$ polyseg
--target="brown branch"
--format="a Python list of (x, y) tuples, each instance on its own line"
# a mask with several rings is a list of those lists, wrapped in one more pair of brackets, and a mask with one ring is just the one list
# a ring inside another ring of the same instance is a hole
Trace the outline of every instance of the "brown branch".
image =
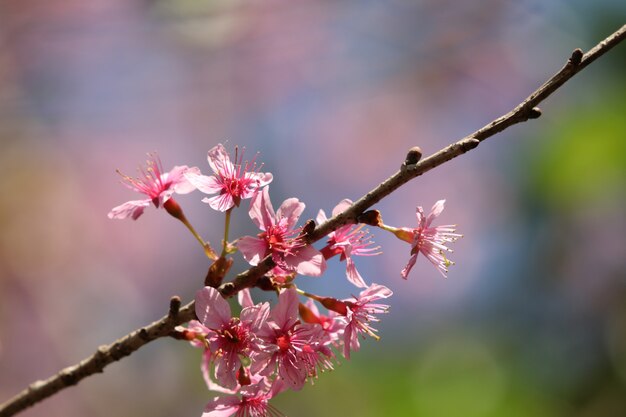
[[(579, 49), (575, 50), (564, 67), (515, 108), (482, 128), (419, 162), (412, 154), (402, 166), (400, 170), (362, 197), (342, 213), (328, 220), (307, 234), (308, 243), (313, 243), (345, 224), (356, 223), (359, 215), (376, 203), (412, 179), (438, 166), (475, 148), (484, 140), (515, 124), (539, 117), (542, 113), (535, 107), (576, 74), (626, 38), (626, 24), (585, 54)], [(100, 347), (94, 354), (75, 365), (68, 367), (46, 380), (34, 382), (14, 397), (0, 405), (0, 417), (9, 417), (78, 382), (89, 375), (102, 372), (105, 366), (129, 355), (144, 345), (159, 338), (170, 335), (176, 326), (195, 318), (194, 301), (180, 308), (180, 298), (172, 298), (168, 315), (153, 323), (132, 332), (109, 345)], [(227, 298), (246, 288), (253, 287), (259, 278), (269, 271), (274, 265), (270, 257), (266, 257), (260, 264), (236, 276), (232, 282), (222, 284), (218, 289)]]

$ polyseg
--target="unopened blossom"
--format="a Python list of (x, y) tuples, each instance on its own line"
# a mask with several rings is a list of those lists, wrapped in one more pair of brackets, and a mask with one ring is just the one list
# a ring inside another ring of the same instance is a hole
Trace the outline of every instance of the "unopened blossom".
[[(340, 255), (340, 261), (346, 260), (346, 274), (347, 278), (351, 283), (360, 288), (368, 287), (358, 271), (354, 262), (351, 256), (371, 256), (380, 254), (379, 247), (372, 247), (373, 243), (371, 236), (367, 230), (363, 230), (364, 224), (355, 225), (349, 224), (340, 227), (334, 231), (328, 234), (327, 246), (321, 251), (325, 258), (327, 259), (338, 254)], [(332, 212), (333, 217), (344, 211), (352, 205), (352, 201), (348, 199), (344, 199), (338, 204), (334, 208)], [(324, 223), (327, 219), (325, 212), (320, 210), (316, 219), (318, 224)]]
[(212, 197), (205, 197), (202, 201), (209, 204), (211, 208), (223, 212), (240, 205), (241, 200), (252, 197), (260, 188), (270, 183), (273, 178), (271, 173), (258, 172), (254, 161), (243, 163), (243, 155), (239, 157), (236, 150), (234, 163), (230, 158), (223, 145), (219, 144), (208, 151), (208, 162), (214, 174), (210, 176), (202, 175), (198, 172), (189, 172), (186, 177), (197, 189), (206, 194), (218, 194)]
[(411, 244), (411, 256), (406, 266), (401, 272), (401, 275), (405, 280), (416, 261), (417, 257), (420, 252), (438, 269), (441, 274), (445, 277), (448, 271), (448, 266), (455, 264), (445, 256), (446, 252), (451, 253), (454, 251), (446, 246), (446, 245), (455, 241), (463, 235), (456, 233), (456, 225), (446, 225), (433, 227), (432, 222), (441, 214), (444, 209), (445, 200), (439, 200), (433, 206), (428, 216), (425, 216), (423, 208), (418, 205), (416, 212), (418, 226), (415, 228), (404, 228), (394, 229), (393, 232), (397, 237)]
[(299, 302), (297, 292), (293, 287), (285, 290), (280, 294), (278, 303), (272, 310), (269, 318), (264, 327), (258, 334), (264, 340), (266, 348), (260, 354), (256, 355), (252, 367), (252, 373), (269, 376), (276, 372), (289, 388), (296, 390), (301, 389), (308, 377), (315, 377), (318, 370), (332, 369), (332, 352), (324, 344), (324, 333), (320, 326), (300, 322), (298, 315), (298, 308)]
[[(108, 213), (108, 217), (112, 219), (122, 219), (131, 218), (135, 220), (142, 215), (146, 207), (152, 203), (157, 208), (162, 207), (169, 201), (174, 193), (181, 194), (188, 194), (196, 189), (185, 177), (185, 173), (200, 173), (199, 169), (195, 167), (191, 168), (184, 166), (176, 166), (168, 172), (163, 172), (161, 161), (155, 154), (149, 154), (149, 158), (146, 163), (146, 167), (141, 167), (139, 171), (141, 175), (136, 178), (129, 177), (118, 172), (122, 177), (122, 183), (134, 191), (138, 192), (147, 196), (149, 198), (138, 200), (132, 200), (125, 203), (114, 208)], [(179, 207), (165, 207), (170, 209), (179, 210)], [(171, 201), (170, 205), (178, 206), (175, 202)]]
[(255, 377), (255, 382), (249, 385), (243, 386), (237, 394), (218, 397), (214, 397), (205, 407), (202, 417), (228, 417), (232, 416), (241, 417), (283, 417), (285, 416), (268, 402), (268, 401), (286, 388), (280, 379), (270, 382), (265, 378), (261, 378)]
[(253, 197), (249, 211), (250, 217), (262, 232), (255, 237), (251, 236), (244, 236), (238, 240), (237, 245), (243, 256), (251, 265), (258, 265), (261, 260), (271, 254), (274, 263), (282, 269), (287, 271), (296, 272), (301, 275), (318, 276), (324, 272), (327, 265), (323, 256), (316, 248), (306, 244), (300, 235), (301, 228), (294, 228), (306, 205), (295, 198), (290, 198), (284, 201), (278, 210), (274, 211), (269, 195), (269, 191), (266, 186), (262, 192), (258, 193)]
[(344, 330), (344, 355), (348, 360), (350, 357), (350, 351), (358, 351), (360, 347), (359, 339), (359, 335), (366, 334), (378, 339), (376, 334), (376, 330), (371, 327), (369, 323), (380, 321), (375, 315), (384, 313), (388, 310), (389, 306), (385, 304), (376, 303), (377, 300), (388, 298), (393, 294), (391, 290), (382, 285), (377, 284), (373, 284), (361, 292), (357, 298), (347, 299), (343, 301), (347, 308), (345, 319), (347, 323)]
[(267, 319), (269, 312), (269, 304), (266, 303), (244, 307), (241, 312), (240, 317), (232, 317), (229, 304), (215, 288), (205, 287), (196, 294), (195, 311), (202, 325), (211, 330), (206, 336), (215, 368), (215, 378), (220, 385), (226, 388), (231, 389), (237, 386), (237, 372), (242, 366), (241, 357), (249, 357), (265, 348), (261, 345), (262, 341), (257, 335)]

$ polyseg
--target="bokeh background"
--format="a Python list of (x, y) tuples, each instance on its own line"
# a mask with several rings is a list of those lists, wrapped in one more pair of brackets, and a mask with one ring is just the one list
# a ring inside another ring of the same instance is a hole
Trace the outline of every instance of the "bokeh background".
[[(308, 204), (303, 218), (313, 218), (321, 207), (328, 213), (341, 198), (356, 199), (397, 170), (410, 146), (418, 145), (429, 155), (508, 111), (563, 65), (574, 47), (588, 49), (626, 22), (626, 3), (619, 0), (325, 1), (159, 0), (23, 1), (1, 0), (0, 5), (0, 401), (92, 353), (95, 348), (163, 315), (174, 293), (189, 301), (202, 282), (208, 263), (187, 230), (163, 212), (150, 209), (137, 221), (111, 221), (105, 216), (112, 207), (137, 196), (120, 184), (115, 169), (133, 175), (147, 152), (158, 151), (166, 169), (179, 163), (209, 171), (205, 152), (219, 142), (242, 146), (276, 177), (270, 189), (275, 206), (294, 195)], [(375, 239), (384, 249), (383, 256), (356, 260), (366, 281), (382, 283), (394, 291), (391, 310), (378, 325), (382, 341), (364, 340), (361, 351), (297, 393), (282, 394), (273, 403), (288, 416), (426, 416), (430, 417), (563, 416), (626, 416), (626, 45), (621, 45), (570, 81), (542, 105), (543, 116), (491, 138), (479, 148), (415, 180), (376, 206), (390, 225), (413, 226), (417, 204), (429, 209), (437, 199), (448, 199), (440, 223), (457, 223), (465, 237), (455, 244), (454, 266), (446, 280), (422, 258), (406, 282), (398, 274), (408, 258), (408, 245), (375, 229)], [(210, 395), (199, 373), (199, 352), (180, 341), (162, 340), (24, 412), (22, 416), (199, 416)], [(178, 198), (198, 231), (217, 245), (224, 220), (193, 194)], [(345, 280), (344, 265), (333, 261), (324, 279), (300, 278), (306, 290), (343, 297), (356, 292)], [(244, 209), (235, 212), (233, 236), (256, 233)], [(247, 267), (238, 257), (235, 273)]]

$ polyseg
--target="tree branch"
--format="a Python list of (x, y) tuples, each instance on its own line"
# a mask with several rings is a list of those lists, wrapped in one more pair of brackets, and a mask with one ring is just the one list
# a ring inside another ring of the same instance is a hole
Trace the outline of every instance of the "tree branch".
[[(308, 243), (313, 243), (321, 239), (329, 233), (346, 224), (357, 223), (358, 216), (385, 197), (412, 179), (438, 166), (475, 148), (484, 140), (515, 124), (539, 117), (542, 113), (536, 106), (559, 88), (577, 73), (621, 42), (626, 38), (626, 24), (585, 54), (579, 49), (574, 50), (565, 66), (511, 111), (471, 134), (452, 144), (419, 162), (408, 161), (401, 166), (400, 170), (351, 205), (347, 210), (323, 223), (307, 234)], [(102, 346), (92, 355), (75, 365), (66, 368), (44, 381), (36, 381), (14, 397), (0, 405), (0, 417), (10, 417), (93, 374), (102, 372), (107, 365), (129, 355), (146, 344), (162, 337), (169, 336), (176, 326), (195, 318), (194, 305), (193, 301), (180, 308), (180, 298), (174, 297), (171, 302), (168, 315), (119, 339), (110, 345)], [(226, 297), (230, 297), (245, 288), (253, 287), (259, 278), (269, 271), (274, 265), (269, 255), (258, 265), (236, 276), (234, 280), (221, 285), (218, 290)]]

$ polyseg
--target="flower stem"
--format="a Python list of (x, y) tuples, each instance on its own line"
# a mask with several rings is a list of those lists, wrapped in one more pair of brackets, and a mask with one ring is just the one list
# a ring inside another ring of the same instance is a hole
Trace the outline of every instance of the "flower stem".
[(224, 236), (222, 244), (222, 251), (220, 257), (224, 257), (225, 256), (227, 252), (228, 240), (230, 224), (231, 213), (233, 208), (232, 207), (226, 211), (225, 224), (224, 232)]
[(204, 241), (204, 239), (197, 233), (193, 227), (186, 218), (187, 217), (183, 217), (178, 219), (183, 223), (196, 239), (200, 244), (202, 246), (207, 257), (212, 260), (217, 260), (218, 256), (217, 255), (208, 242)]

